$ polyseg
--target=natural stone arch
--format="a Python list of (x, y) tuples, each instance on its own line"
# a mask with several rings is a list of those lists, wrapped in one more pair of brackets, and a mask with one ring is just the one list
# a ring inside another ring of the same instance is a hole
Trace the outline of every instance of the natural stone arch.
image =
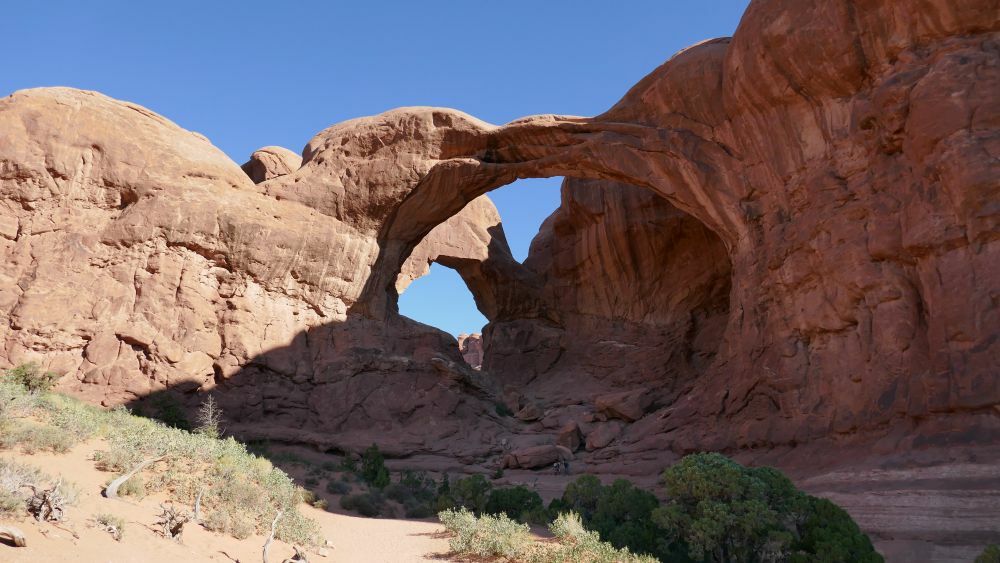
[[(419, 241), (436, 226), (459, 212), (469, 200), (519, 179), (557, 176), (613, 180), (651, 189), (716, 232), (731, 251), (744, 240), (742, 214), (733, 200), (731, 174), (731, 157), (724, 149), (687, 131), (666, 131), (647, 126), (553, 116), (537, 116), (492, 129), (479, 129), (457, 153), (432, 165), (387, 217), (378, 235), (381, 250), (355, 310), (376, 318), (394, 308), (392, 287), (403, 264)], [(450, 121), (461, 114), (450, 110), (432, 109), (434, 121)], [(392, 113), (380, 117), (387, 123)]]

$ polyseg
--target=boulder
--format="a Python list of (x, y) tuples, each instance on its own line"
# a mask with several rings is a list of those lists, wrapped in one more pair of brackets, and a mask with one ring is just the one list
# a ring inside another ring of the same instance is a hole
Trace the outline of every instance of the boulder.
[(557, 462), (573, 460), (573, 454), (569, 449), (558, 445), (539, 445), (512, 451), (504, 456), (501, 468), (522, 469), (532, 469), (548, 467)]
[(290, 150), (276, 146), (268, 146), (254, 151), (248, 161), (241, 166), (242, 169), (256, 185), (268, 180), (292, 173), (302, 165), (302, 158)]
[(580, 448), (582, 441), (582, 437), (579, 425), (575, 422), (569, 422), (558, 431), (556, 439), (556, 444), (564, 447), (573, 452)]
[(603, 448), (607, 446), (619, 436), (622, 432), (624, 425), (621, 421), (611, 421), (593, 424), (589, 432), (587, 433), (585, 447), (587, 451), (591, 451)]

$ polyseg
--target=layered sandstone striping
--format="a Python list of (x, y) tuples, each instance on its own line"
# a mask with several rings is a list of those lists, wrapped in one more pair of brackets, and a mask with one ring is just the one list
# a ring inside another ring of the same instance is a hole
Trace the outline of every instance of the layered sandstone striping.
[[(591, 471), (651, 476), (679, 453), (713, 448), (793, 469), (802, 477), (828, 470), (824, 462), (941, 465), (987, 453), (1000, 441), (998, 197), (1000, 193), (1000, 8), (995, 0), (876, 2), (753, 1), (733, 38), (707, 41), (678, 53), (598, 117), (532, 116), (498, 127), (446, 108), (404, 108), (331, 126), (309, 141), (301, 157), (269, 148), (256, 153), (243, 171), (204, 139), (143, 108), (88, 92), (60, 89), (23, 90), (0, 102), (0, 337), (0, 365), (36, 359), (63, 375), (63, 388), (110, 404), (170, 391), (195, 402), (198, 392), (217, 392), (239, 431), (351, 450), (379, 441), (393, 455), (438, 454), (477, 464), (533, 465), (563, 444)], [(453, 338), (396, 314), (397, 293), (435, 261), (459, 270), (490, 323), (483, 332), (483, 372), (465, 365)], [(524, 265), (512, 259), (495, 210), (482, 195), (520, 177), (567, 176), (561, 208), (545, 223)], [(872, 518), (871, 529), (892, 531), (891, 516)], [(976, 542), (1000, 534), (977, 529)], [(501, 403), (518, 416), (501, 416)]]

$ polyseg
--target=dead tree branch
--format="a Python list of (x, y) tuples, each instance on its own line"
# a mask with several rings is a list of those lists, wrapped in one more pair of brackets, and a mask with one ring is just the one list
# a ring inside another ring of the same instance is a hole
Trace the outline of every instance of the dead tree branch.
[(149, 465), (163, 459), (165, 456), (162, 455), (157, 457), (151, 458), (140, 462), (128, 472), (112, 481), (103, 491), (103, 495), (107, 498), (113, 499), (118, 498), (118, 490), (123, 484), (140, 471)]

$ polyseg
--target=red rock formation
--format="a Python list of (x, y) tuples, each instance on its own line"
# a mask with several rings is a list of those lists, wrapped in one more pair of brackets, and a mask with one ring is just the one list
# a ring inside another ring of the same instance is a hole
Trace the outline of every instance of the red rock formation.
[(301, 166), (302, 160), (300, 156), (285, 148), (274, 146), (268, 146), (257, 150), (253, 153), (248, 161), (241, 166), (243, 170), (255, 184), (280, 176), (288, 174), (296, 170)]
[[(138, 106), (66, 89), (31, 90), (0, 100), (0, 306), (0, 365), (35, 359), (64, 374), (61, 387), (110, 404), (163, 391), (218, 390), (238, 429), (335, 448), (360, 448), (376, 440), (394, 455), (437, 453), (468, 463), (493, 463), (509, 452), (519, 467), (553, 448), (560, 431), (575, 422), (587, 448), (578, 461), (592, 471), (651, 475), (680, 453), (713, 448), (780, 465), (805, 478), (827, 470), (822, 463), (928, 465), (991, 459), (1000, 440), (998, 202), (1000, 169), (1000, 8), (995, 0), (828, 1), (760, 0), (752, 2), (733, 38), (708, 41), (684, 50), (641, 81), (614, 107), (598, 117), (533, 116), (497, 127), (450, 109), (406, 108), (338, 124), (319, 133), (304, 149), (301, 166), (264, 161), (257, 185), (209, 142)], [(396, 315), (397, 291), (434, 260), (460, 271), (490, 323), (484, 332), (484, 372), (468, 369), (450, 336)], [(518, 177), (568, 176), (561, 209), (546, 223), (525, 265), (513, 261), (494, 216), (470, 202)], [(953, 542), (969, 545), (994, 533), (972, 530)], [(900, 538), (883, 518), (869, 528)], [(500, 417), (500, 400), (524, 416)]]
[(475, 369), (481, 369), (482, 366), (484, 353), (481, 334), (476, 333), (474, 334), (462, 334), (458, 336), (458, 340), (459, 348), (465, 362)]

